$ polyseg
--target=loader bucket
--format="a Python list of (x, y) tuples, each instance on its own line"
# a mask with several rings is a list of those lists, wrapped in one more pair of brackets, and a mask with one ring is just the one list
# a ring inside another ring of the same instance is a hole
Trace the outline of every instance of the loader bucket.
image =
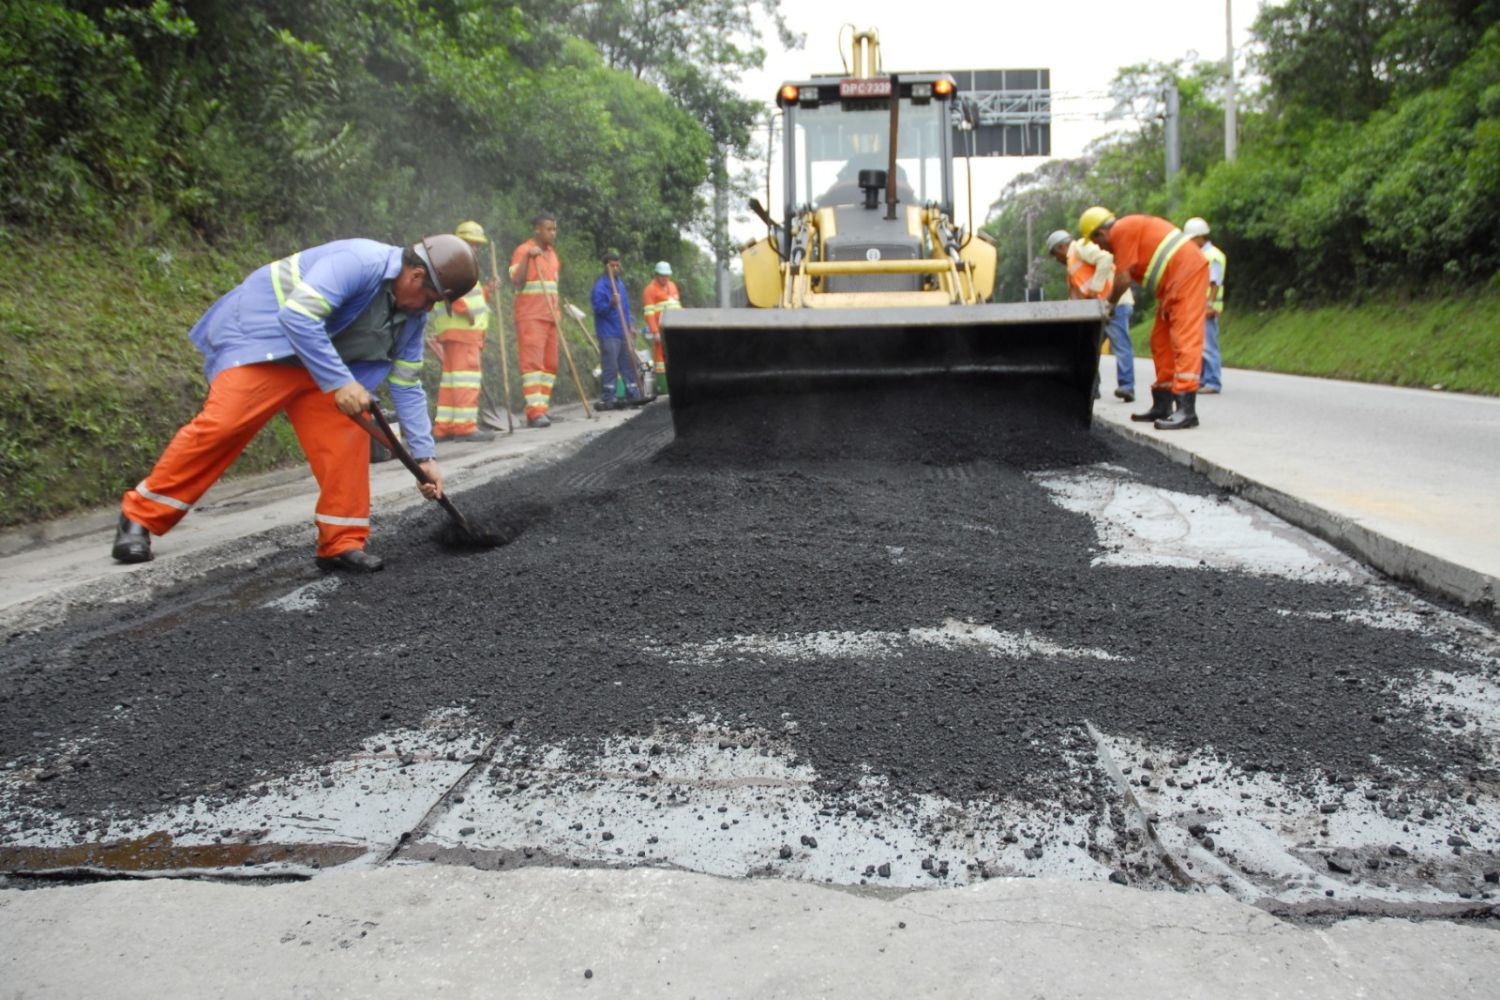
[(916, 400), (913, 410), (928, 409), (922, 400), (1027, 399), (1026, 416), (1034, 418), (1039, 408), (1050, 411), (1044, 419), (1086, 428), (1090, 424), (1100, 345), (1107, 316), (1103, 303), (1092, 300), (967, 306), (824, 309), (715, 309), (670, 311), (663, 319), (668, 388), (675, 429), (680, 440), (748, 407), (776, 408), (805, 396), (833, 394), (845, 400), (903, 394)]

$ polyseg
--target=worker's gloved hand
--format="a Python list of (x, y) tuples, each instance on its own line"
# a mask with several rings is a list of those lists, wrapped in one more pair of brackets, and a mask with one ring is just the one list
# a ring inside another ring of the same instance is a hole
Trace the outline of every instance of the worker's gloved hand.
[(541, 248), (533, 244), (528, 250), (528, 257), (534, 258), (540, 256), (543, 252)]
[(352, 417), (367, 410), (371, 401), (371, 397), (367, 390), (355, 380), (340, 386), (333, 391), (334, 402), (340, 412)]
[(418, 465), (432, 482), (419, 484), (419, 488), (422, 494), (426, 499), (435, 501), (443, 495), (442, 488), (442, 477), (441, 472), (435, 459), (427, 459)]

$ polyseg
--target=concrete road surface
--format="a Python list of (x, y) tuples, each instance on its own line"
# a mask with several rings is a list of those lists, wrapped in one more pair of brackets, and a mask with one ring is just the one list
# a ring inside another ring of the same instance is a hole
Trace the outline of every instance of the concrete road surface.
[(1352, 919), (1326, 928), (1291, 926), (1257, 909), (1220, 896), (1141, 892), (1108, 884), (1007, 880), (881, 899), (779, 880), (727, 880), (681, 872), (535, 869), (505, 874), (447, 867), (408, 867), (358, 873), (331, 873), (310, 882), (257, 888), (163, 880), (0, 893), (0, 999), (209, 997), (256, 1000), (267, 997), (454, 998), (482, 997), (741, 998), (1109, 998), (1113, 1000), (1331, 998), (1492, 997), (1500, 972), (1500, 941), (1488, 927)]
[(1500, 399), (1234, 369), (1225, 373), (1225, 392), (1198, 399), (1201, 427), (1185, 432), (1161, 432), (1127, 417), (1149, 405), (1150, 362), (1136, 360), (1136, 384), (1141, 393), (1133, 405), (1114, 399), (1115, 361), (1109, 356), (1101, 360), (1101, 398), (1095, 417), (1123, 434), (1166, 453), (1389, 574), (1493, 615), (1500, 593), (1500, 533), (1495, 514), (1500, 491)]

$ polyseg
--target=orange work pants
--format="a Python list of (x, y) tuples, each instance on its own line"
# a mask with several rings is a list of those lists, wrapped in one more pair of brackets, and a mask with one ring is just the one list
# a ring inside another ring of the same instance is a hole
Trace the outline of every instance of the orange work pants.
[(558, 328), (551, 318), (542, 319), (516, 317), (518, 357), (526, 415), (528, 421), (547, 414), (558, 368)]
[(1175, 393), (1196, 393), (1198, 389), (1204, 342), (1204, 324), (1209, 278), (1208, 263), (1201, 253), (1194, 253), (1192, 248), (1184, 248), (1171, 260), (1163, 271), (1157, 290), (1157, 307), (1150, 343), (1155, 371), (1154, 389), (1169, 389)]
[(477, 432), (481, 392), (481, 354), (484, 334), (472, 335), (466, 332), (456, 335), (444, 333), (437, 339), (443, 350), (442, 371), (438, 392), (436, 416), (433, 425), (433, 437), (437, 439), (465, 436)]
[(322, 392), (304, 368), (289, 365), (265, 363), (227, 369), (214, 378), (202, 411), (178, 431), (148, 475), (122, 498), (122, 513), (154, 535), (163, 535), (179, 521), (228, 468), (256, 434), (277, 412), (286, 411), (321, 490), (314, 513), (318, 531), (317, 556), (330, 557), (364, 546), (369, 533), (369, 441), (364, 432), (335, 406), (332, 395)]

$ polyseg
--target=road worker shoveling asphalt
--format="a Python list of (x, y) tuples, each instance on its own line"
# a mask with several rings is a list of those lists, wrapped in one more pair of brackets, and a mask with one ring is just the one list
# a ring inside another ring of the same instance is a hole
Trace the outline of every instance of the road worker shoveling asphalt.
[(440, 301), (450, 308), (477, 284), (479, 270), (473, 247), (456, 235), (441, 234), (401, 247), (361, 239), (341, 240), (305, 250), (259, 268), (209, 309), (189, 335), (204, 357), (209, 394), (201, 412), (178, 432), (146, 477), (124, 495), (112, 555), (118, 562), (137, 563), (152, 559), (150, 536), (167, 533), (220, 477), (266, 422), (279, 412), (287, 413), (321, 489), (314, 517), (319, 532), (315, 561), (322, 570), (368, 573), (383, 569), (383, 560), (364, 551), (370, 528), (369, 446), (349, 418), (370, 410), (377, 387), (388, 385), (425, 497), (436, 501), (444, 496), (421, 376), (427, 310)]

